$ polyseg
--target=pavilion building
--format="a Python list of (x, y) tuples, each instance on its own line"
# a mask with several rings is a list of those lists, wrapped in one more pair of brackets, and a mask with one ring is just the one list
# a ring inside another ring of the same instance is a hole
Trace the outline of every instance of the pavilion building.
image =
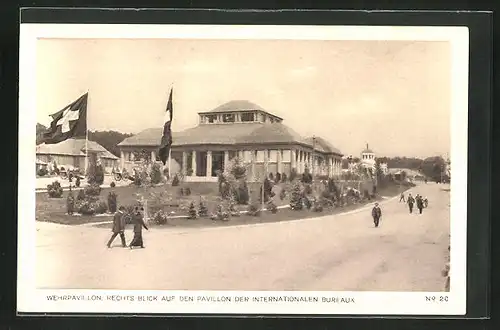
[[(304, 138), (282, 123), (283, 119), (248, 101), (235, 100), (224, 104), (208, 112), (199, 112), (199, 125), (180, 132), (174, 132), (171, 150), (171, 173), (181, 172), (187, 181), (217, 181), (217, 171), (223, 171), (232, 158), (239, 157), (247, 166), (247, 178), (252, 181), (262, 180), (267, 175), (280, 173), (289, 176), (293, 168), (299, 175), (307, 169), (315, 175), (334, 177), (340, 175), (342, 153), (323, 138), (317, 137)], [(140, 157), (146, 157), (159, 162), (158, 150), (162, 134), (162, 128), (150, 128), (124, 140), (118, 145), (121, 151), (121, 167), (130, 170), (141, 161)]]

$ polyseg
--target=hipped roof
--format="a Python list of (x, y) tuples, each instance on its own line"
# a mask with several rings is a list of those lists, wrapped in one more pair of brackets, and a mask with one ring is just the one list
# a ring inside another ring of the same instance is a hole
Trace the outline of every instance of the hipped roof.
[[(277, 144), (299, 144), (313, 148), (312, 138), (304, 139), (291, 128), (281, 123), (255, 123), (238, 123), (202, 124), (192, 128), (179, 132), (173, 132), (173, 142), (172, 146), (205, 145), (224, 145)], [(159, 146), (163, 129), (161, 128), (149, 128), (131, 137), (125, 139), (117, 146)], [(325, 140), (316, 136), (314, 145), (316, 150), (323, 153), (330, 153), (342, 155), (340, 151)]]
[[(60, 155), (77, 156), (86, 156), (86, 139), (68, 139), (56, 144), (41, 144), (37, 146), (36, 150), (36, 154)], [(110, 159), (117, 159), (119, 158), (112, 154), (98, 143), (94, 141), (87, 141), (87, 147), (90, 152), (95, 152), (100, 153), (100, 157)]]

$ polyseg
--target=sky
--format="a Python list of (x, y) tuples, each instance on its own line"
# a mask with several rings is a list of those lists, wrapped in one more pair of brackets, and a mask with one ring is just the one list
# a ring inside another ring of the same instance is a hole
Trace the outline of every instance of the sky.
[(304, 136), (322, 136), (347, 155), (358, 156), (367, 144), (379, 156), (425, 157), (450, 153), (451, 73), (451, 51), (449, 42), (407, 41), (240, 40), (128, 39), (41, 39), (37, 43), (37, 122), (48, 125), (50, 121), (50, 114), (58, 111), (84, 93), (89, 91), (88, 110), (88, 129), (93, 130), (114, 130), (126, 133), (137, 133), (148, 128), (162, 126), (169, 90), (174, 86), (174, 132), (198, 125), (198, 112), (208, 111), (230, 100), (248, 100), (283, 118), (283, 123)]

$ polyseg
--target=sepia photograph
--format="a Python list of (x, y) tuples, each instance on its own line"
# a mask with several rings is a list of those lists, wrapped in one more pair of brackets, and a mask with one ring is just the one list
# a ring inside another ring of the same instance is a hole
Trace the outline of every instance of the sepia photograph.
[(88, 26), (84, 28), (31, 25), (21, 28), (20, 118), (19, 227), (20, 272), (21, 303), (38, 311), (80, 311), (246, 313), (281, 312), (371, 314), (465, 313), (467, 166), (467, 29), (402, 27), (332, 27), (208, 26), (110, 27)]

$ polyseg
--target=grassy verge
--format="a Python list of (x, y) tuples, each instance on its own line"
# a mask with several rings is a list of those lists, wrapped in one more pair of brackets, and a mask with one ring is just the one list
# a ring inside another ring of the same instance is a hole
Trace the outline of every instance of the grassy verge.
[[(198, 227), (221, 226), (276, 222), (315, 217), (344, 212), (356, 209), (381, 199), (381, 196), (388, 197), (395, 196), (411, 187), (392, 185), (379, 190), (377, 199), (339, 208), (332, 208), (326, 209), (322, 212), (313, 212), (308, 210), (294, 211), (287, 208), (282, 208), (275, 214), (268, 212), (262, 212), (260, 216), (256, 217), (243, 214), (237, 217), (232, 217), (230, 221), (213, 221), (207, 218), (200, 218), (192, 220), (181, 218), (170, 218), (168, 225), (156, 227)], [(186, 207), (192, 200), (197, 207), (202, 195), (210, 214), (214, 211), (218, 203), (218, 186), (214, 183), (184, 183), (179, 187), (166, 186), (152, 187), (148, 191), (158, 194), (164, 193), (173, 196), (172, 205), (163, 208), (166, 212), (174, 211), (176, 215), (187, 215), (186, 211), (178, 207), (181, 206)], [(46, 193), (36, 193), (36, 220), (61, 224), (74, 225), (93, 223), (100, 227), (109, 227), (108, 223), (98, 225), (98, 223), (109, 222), (112, 217), (98, 216), (71, 216), (66, 214), (66, 198), (69, 193), (65, 191), (62, 198), (49, 198)], [(105, 200), (110, 191), (114, 191), (118, 196), (118, 205), (130, 205), (135, 203), (137, 199), (137, 194), (143, 194), (146, 190), (133, 186), (104, 188), (101, 192), (101, 199)], [(276, 206), (290, 205), (288, 197), (280, 201), (278, 192), (274, 199)], [(191, 188), (191, 196), (178, 196), (179, 188)], [(253, 196), (260, 188), (260, 184), (249, 184), (249, 188)], [(246, 205), (236, 207), (240, 210), (247, 210)], [(287, 183), (280, 186), (287, 189), (289, 184)]]

